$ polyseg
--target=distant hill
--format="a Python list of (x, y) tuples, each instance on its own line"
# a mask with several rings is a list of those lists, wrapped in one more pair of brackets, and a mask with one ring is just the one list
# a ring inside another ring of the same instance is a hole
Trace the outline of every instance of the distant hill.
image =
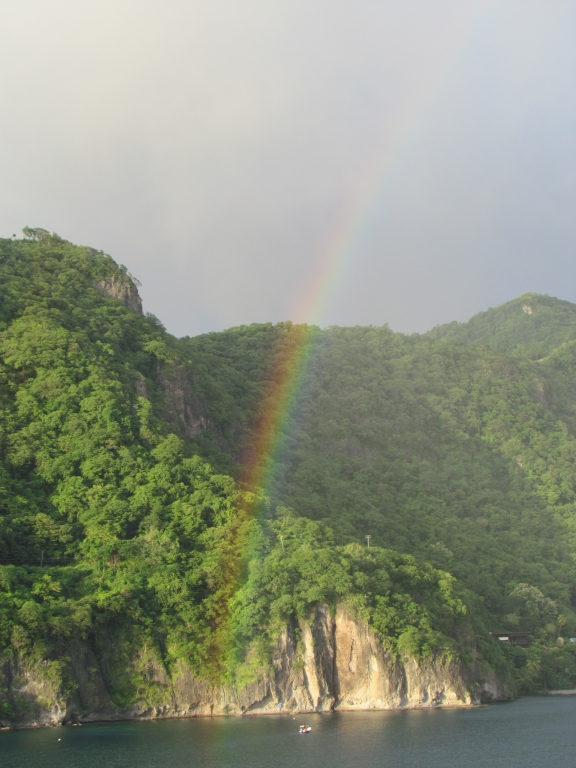
[[(277, 458), (269, 491), (273, 505), (285, 505), (298, 514), (330, 525), (339, 543), (362, 542), (369, 533), (374, 544), (410, 553), (456, 575), (483, 600), (494, 623), (512, 630), (521, 620), (509, 595), (518, 583), (527, 583), (569, 608), (576, 580), (571, 540), (576, 507), (576, 437), (574, 415), (576, 358), (573, 345), (561, 348), (562, 354), (537, 363), (482, 347), (395, 333), (386, 328), (331, 328), (314, 335), (315, 350), (290, 420), (284, 424), (285, 444)], [(217, 463), (219, 450), (238, 462), (253, 451), (253, 428), (275, 355), (291, 332), (290, 326), (253, 325), (181, 341), (195, 375), (196, 391), (207, 406), (211, 426), (197, 438), (198, 450), (210, 450)]]
[[(145, 711), (165, 712), (174, 698), (175, 680), (201, 680), (204, 692), (225, 683), (236, 693), (272, 670), (272, 651), (283, 632), (308, 620), (318, 606), (344, 603), (377, 630), (385, 652), (423, 660), (468, 654), (482, 611), (467, 610), (465, 588), (455, 577), (410, 554), (335, 536), (330, 527), (301, 513), (269, 505), (258, 486), (231, 477), (245, 457), (242, 450), (264, 399), (275, 399), (266, 384), (283, 341), (294, 342), (307, 330), (289, 325), (252, 327), (244, 334), (209, 335), (205, 348), (170, 336), (155, 317), (143, 314), (135, 280), (106, 254), (70, 243), (42, 229), (28, 229), (24, 240), (0, 240), (0, 722), (45, 723), (46, 706), (65, 720), (69, 706), (89, 717), (95, 716), (89, 699), (100, 685), (118, 712), (129, 713), (138, 701)], [(487, 653), (504, 664), (499, 648), (479, 632)], [(295, 644), (289, 658), (299, 661), (301, 648)]]
[(565, 342), (576, 338), (576, 305), (550, 296), (533, 293), (528, 293), (502, 305), (477, 314), (465, 323), (452, 322), (435, 328), (426, 334), (428, 338), (477, 345), (486, 345), (498, 351), (527, 359), (537, 360), (545, 356)]
[[(482, 660), (525, 691), (576, 686), (576, 648), (564, 640), (576, 632), (576, 305), (533, 293), (476, 316), (469, 323), (444, 325), (422, 336), (393, 333), (388, 327), (314, 329), (287, 323), (250, 325), (191, 338), (174, 339), (153, 316), (143, 314), (135, 280), (108, 256), (36, 228), (21, 240), (0, 240), (0, 723), (22, 713), (17, 670), (33, 670), (64, 696), (71, 690), (71, 647), (99, 665), (115, 705), (127, 711), (134, 702), (166, 702), (170, 684), (152, 685), (149, 669), (161, 670), (167, 681), (190, 672), (209, 683), (247, 684), (258, 670), (271, 668), (271, 649), (283, 628), (307, 621), (319, 605), (347, 604), (375, 629), (391, 658)], [(290, 351), (305, 341), (307, 355), (286, 402), (278, 382), (290, 379)], [(258, 449), (258, 425), (275, 412), (282, 416), (273, 441), (275, 453)], [(487, 630), (528, 632), (531, 650), (511, 649), (490, 638)], [(260, 489), (245, 468), (265, 464), (266, 488)]]

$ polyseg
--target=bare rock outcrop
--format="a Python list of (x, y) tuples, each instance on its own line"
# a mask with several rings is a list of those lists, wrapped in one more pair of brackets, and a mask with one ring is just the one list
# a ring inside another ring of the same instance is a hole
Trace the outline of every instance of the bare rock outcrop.
[(126, 276), (121, 277), (111, 276), (101, 280), (94, 281), (93, 285), (99, 292), (108, 298), (113, 298), (121, 301), (128, 308), (142, 315), (142, 302), (135, 284)]
[(424, 661), (393, 657), (366, 623), (354, 617), (345, 605), (338, 606), (334, 616), (326, 605), (318, 605), (309, 621), (288, 624), (277, 640), (270, 666), (245, 685), (213, 685), (199, 678), (182, 662), (170, 677), (160, 661), (144, 648), (130, 663), (144, 670), (148, 688), (133, 704), (122, 708), (113, 703), (110, 693), (111, 681), (107, 666), (86, 646), (74, 644), (69, 648), (67, 693), (55, 690), (38, 665), (26, 669), (13, 660), (6, 662), (0, 670), (0, 689), (4, 688), (4, 711), (13, 714), (0, 720), (7, 725), (25, 726), (102, 720), (313, 712), (379, 709), (452, 707), (469, 707), (479, 703), (514, 698), (506, 687), (490, 669), (484, 670), (478, 665), (468, 668), (461, 661), (433, 657)]
[(176, 363), (171, 366), (159, 371), (159, 380), (164, 396), (164, 402), (160, 409), (160, 414), (165, 421), (176, 426), (182, 438), (192, 438), (206, 431), (209, 426), (209, 420), (207, 410), (195, 393), (191, 373), (184, 364)]

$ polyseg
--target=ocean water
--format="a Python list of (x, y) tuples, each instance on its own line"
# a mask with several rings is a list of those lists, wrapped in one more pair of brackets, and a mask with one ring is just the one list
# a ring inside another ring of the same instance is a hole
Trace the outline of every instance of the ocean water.
[[(576, 696), (522, 698), (514, 702), (472, 709), (449, 710), (336, 713), (301, 716), (272, 716), (133, 722), (0, 732), (0, 768), (383, 768), (479, 768), (501, 766), (508, 768), (574, 768), (576, 764)], [(313, 731), (307, 735), (298, 735), (299, 723), (311, 724)]]

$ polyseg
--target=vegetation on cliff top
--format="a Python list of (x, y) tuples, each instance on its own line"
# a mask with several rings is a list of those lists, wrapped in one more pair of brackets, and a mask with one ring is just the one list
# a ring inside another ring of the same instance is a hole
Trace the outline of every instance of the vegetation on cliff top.
[(527, 293), (498, 307), (478, 314), (465, 323), (454, 322), (436, 327), (426, 335), (430, 338), (480, 346), (485, 345), (499, 352), (526, 359), (538, 360), (545, 356), (565, 342), (576, 340), (576, 305), (550, 296), (531, 293)]
[[(126, 665), (138, 646), (152, 647), (168, 669), (182, 660), (211, 680), (231, 673), (254, 644), (265, 651), (261, 640), (292, 616), (304, 617), (314, 603), (350, 599), (386, 637), (391, 651), (424, 654), (438, 650), (453, 651), (460, 625), (467, 619), (458, 584), (450, 575), (408, 556), (374, 547), (369, 552), (336, 544), (330, 528), (271, 507), (260, 522), (252, 516), (254, 489), (241, 488), (231, 476), (213, 469), (204, 456), (225, 457), (226, 441), (222, 435), (219, 446), (206, 437), (203, 451), (177, 434), (177, 426), (160, 418), (167, 408), (166, 378), (175, 367), (185, 365), (184, 344), (169, 336), (155, 318), (146, 316), (105, 295), (108, 285), (121, 286), (120, 297), (135, 290), (129, 274), (102, 253), (73, 245), (53, 235), (30, 230), (27, 241), (0, 241), (0, 644), (3, 653), (42, 662), (65, 677), (66, 646), (75, 639), (90, 643), (95, 652), (112, 637)], [(207, 408), (225, 418), (248, 420), (257, 405), (258, 384), (247, 394), (226, 391), (232, 381), (223, 381), (206, 398)], [(122, 706), (145, 689), (145, 674), (136, 685), (117, 669), (111, 691)], [(260, 343), (252, 342), (256, 357), (269, 365)], [(273, 336), (266, 328), (258, 339)]]
[[(255, 490), (242, 484), (241, 463), (253, 453), (254, 429), (274, 365), (296, 330), (290, 323), (249, 326), (178, 341), (155, 320), (106, 295), (108, 285), (121, 286), (120, 298), (136, 291), (131, 277), (108, 256), (36, 229), (23, 241), (0, 240), (0, 644), (4, 651), (59, 666), (67, 642), (81, 638), (97, 652), (112, 634), (117, 640), (119, 668), (139, 643), (149, 644), (168, 669), (183, 659), (206, 677), (220, 678), (242, 663), (249, 648), (261, 660), (278, 626), (291, 617), (305, 617), (314, 603), (347, 600), (379, 631), (392, 652), (421, 656), (437, 652), (462, 653), (476, 631), (484, 656), (516, 673), (526, 690), (541, 685), (547, 670), (571, 670), (571, 665), (515, 655), (506, 661), (496, 643), (486, 639), (487, 629), (523, 629), (550, 647), (574, 632), (576, 399), (574, 387), (573, 305), (544, 297), (517, 300), (476, 323), (473, 334), (436, 329), (426, 337), (395, 334), (386, 327), (316, 330), (309, 336), (314, 349), (276, 460), (269, 496), (254, 507)], [(204, 426), (190, 436), (170, 411), (170, 375), (183, 369)], [(112, 689), (122, 706), (146, 689), (144, 672), (137, 684), (118, 671)], [(529, 334), (521, 324), (538, 320)], [(559, 646), (554, 659), (572, 652)]]
[[(369, 533), (374, 544), (412, 554), (456, 575), (468, 588), (481, 597), (495, 628), (532, 630), (553, 620), (548, 614), (531, 620), (521, 583), (552, 601), (567, 619), (566, 631), (574, 631), (573, 599), (575, 579), (574, 546), (576, 437), (572, 427), (574, 416), (574, 350), (569, 342), (540, 362), (525, 361), (496, 353), (489, 348), (430, 341), (427, 337), (398, 335), (385, 328), (335, 328), (316, 334), (316, 349), (291, 420), (286, 426), (284, 450), (278, 455), (270, 494), (273, 504), (282, 504), (311, 519), (321, 520), (333, 529), (338, 543), (362, 542)], [(210, 392), (212, 379), (229, 383), (245, 397), (265, 386), (266, 368), (253, 368), (248, 359), (222, 351), (248, 347), (250, 341), (276, 334), (279, 345), (287, 328), (255, 326), (186, 340), (189, 356), (198, 373), (198, 391)], [(231, 457), (250, 451), (256, 411), (213, 413), (212, 428), (203, 434), (201, 443), (227, 444)], [(220, 365), (226, 365), (226, 376), (221, 376)]]

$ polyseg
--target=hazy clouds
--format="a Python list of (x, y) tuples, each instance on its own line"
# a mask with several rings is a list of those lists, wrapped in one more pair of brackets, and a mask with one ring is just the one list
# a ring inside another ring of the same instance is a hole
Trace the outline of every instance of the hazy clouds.
[[(179, 336), (250, 322), (313, 319), (325, 324), (388, 323), (396, 330), (424, 330), (439, 322), (460, 319), (531, 289), (576, 301), (576, 1), (494, 2), (467, 0), (224, 0), (38, 0), (2, 0), (0, 36), (0, 235), (9, 236), (25, 225), (45, 227), (70, 240), (104, 249), (141, 279), (144, 304)], [(328, 238), (348, 218), (357, 222), (328, 302), (301, 304)], [(355, 211), (366, 176), (388, 155), (374, 193)]]

